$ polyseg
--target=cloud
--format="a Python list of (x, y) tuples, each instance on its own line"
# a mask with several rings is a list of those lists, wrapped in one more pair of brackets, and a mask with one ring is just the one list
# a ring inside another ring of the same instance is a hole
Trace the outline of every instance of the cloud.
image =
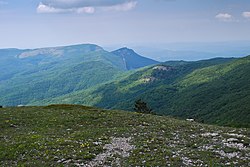
[(242, 15), (244, 18), (250, 19), (250, 12), (243, 12)]
[(78, 14), (83, 13), (87, 13), (91, 14), (95, 12), (95, 8), (93, 7), (81, 7), (83, 8), (78, 8), (76, 9), (76, 13), (80, 13)]
[(48, 6), (44, 4), (41, 1), (37, 8), (37, 13), (78, 13), (78, 14), (82, 13), (86, 13), (90, 14), (95, 12), (95, 8), (91, 7), (87, 7), (75, 8), (70, 8), (66, 9), (60, 8), (56, 8), (52, 6)]
[(37, 12), (40, 13), (58, 13), (63, 12), (63, 9), (59, 9), (52, 7), (46, 5), (41, 2), (40, 3), (37, 8)]
[(215, 18), (221, 21), (232, 21), (233, 17), (233, 16), (227, 13), (220, 13), (216, 15)]
[(93, 13), (97, 10), (95, 9), (100, 9), (104, 11), (111, 11), (109, 10), (116, 11), (127, 11), (131, 10), (136, 7), (137, 3), (137, 1), (133, 0), (69, 0), (45, 0), (41, 2), (40, 2), (37, 8), (37, 13), (89, 13), (89, 14)]
[(136, 7), (137, 3), (137, 1), (132, 1), (128, 2), (124, 2), (126, 3), (110, 6), (102, 7), (103, 10), (110, 11), (108, 10), (113, 11), (127, 11), (131, 10)]

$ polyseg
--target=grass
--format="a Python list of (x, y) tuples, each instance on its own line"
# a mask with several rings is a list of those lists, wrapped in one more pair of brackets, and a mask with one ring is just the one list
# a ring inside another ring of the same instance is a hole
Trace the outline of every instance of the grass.
[[(196, 166), (200, 165), (217, 166), (248, 166), (250, 158), (250, 133), (249, 129), (241, 129), (220, 127), (179, 120), (168, 117), (120, 111), (107, 110), (77, 105), (52, 105), (43, 107), (32, 107), (4, 108), (0, 109), (0, 166), (75, 166), (78, 164), (88, 164), (101, 154), (105, 152), (105, 145), (112, 143), (112, 138), (131, 138), (130, 143), (134, 148), (129, 152), (129, 156), (123, 157), (118, 154), (108, 157), (103, 163), (111, 166), (115, 160), (122, 166)], [(238, 142), (231, 143), (226, 140), (232, 138), (238, 138)], [(245, 147), (237, 147), (242, 143)]]

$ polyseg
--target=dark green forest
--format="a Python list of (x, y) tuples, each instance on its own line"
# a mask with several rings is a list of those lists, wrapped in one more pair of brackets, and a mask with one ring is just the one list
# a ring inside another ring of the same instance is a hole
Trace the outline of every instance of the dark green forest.
[(213, 59), (204, 61), (172, 63), (167, 62), (159, 65), (139, 70), (117, 81), (101, 85), (92, 89), (77, 92), (64, 96), (50, 100), (45, 100), (43, 104), (54, 103), (63, 103), (86, 104), (111, 109), (119, 109), (133, 111), (134, 102), (138, 99), (142, 99), (147, 102), (152, 109), (158, 114), (165, 115), (169, 115), (181, 118), (193, 118), (199, 122), (228, 126), (241, 127), (249, 127), (250, 123), (250, 113), (249, 115), (250, 106), (248, 102), (250, 99), (250, 85), (248, 84), (250, 79), (250, 57), (246, 57), (239, 59)]

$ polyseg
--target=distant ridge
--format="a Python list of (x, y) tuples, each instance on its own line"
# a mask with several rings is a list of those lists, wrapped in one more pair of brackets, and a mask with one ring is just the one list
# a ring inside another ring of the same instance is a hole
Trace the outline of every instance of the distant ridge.
[(99, 51), (103, 50), (103, 48), (97, 45), (93, 44), (78, 44), (76, 45), (64, 46), (52, 47), (40, 48), (23, 50), (23, 51), (19, 56), (18, 54), (18, 58), (25, 58), (35, 56), (64, 56), (70, 54), (74, 54), (78, 55), (80, 54), (87, 53), (95, 51)]

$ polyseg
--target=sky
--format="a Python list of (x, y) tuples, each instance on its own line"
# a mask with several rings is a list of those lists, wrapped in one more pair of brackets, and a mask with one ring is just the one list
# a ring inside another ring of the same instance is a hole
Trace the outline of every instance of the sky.
[(231, 41), (241, 41), (250, 40), (250, 0), (21, 0), (0, 0), (0, 48), (32, 48), (67, 45), (83, 43), (93, 43), (102, 46), (138, 44), (137, 45), (159, 44), (181, 42), (208, 42)]

